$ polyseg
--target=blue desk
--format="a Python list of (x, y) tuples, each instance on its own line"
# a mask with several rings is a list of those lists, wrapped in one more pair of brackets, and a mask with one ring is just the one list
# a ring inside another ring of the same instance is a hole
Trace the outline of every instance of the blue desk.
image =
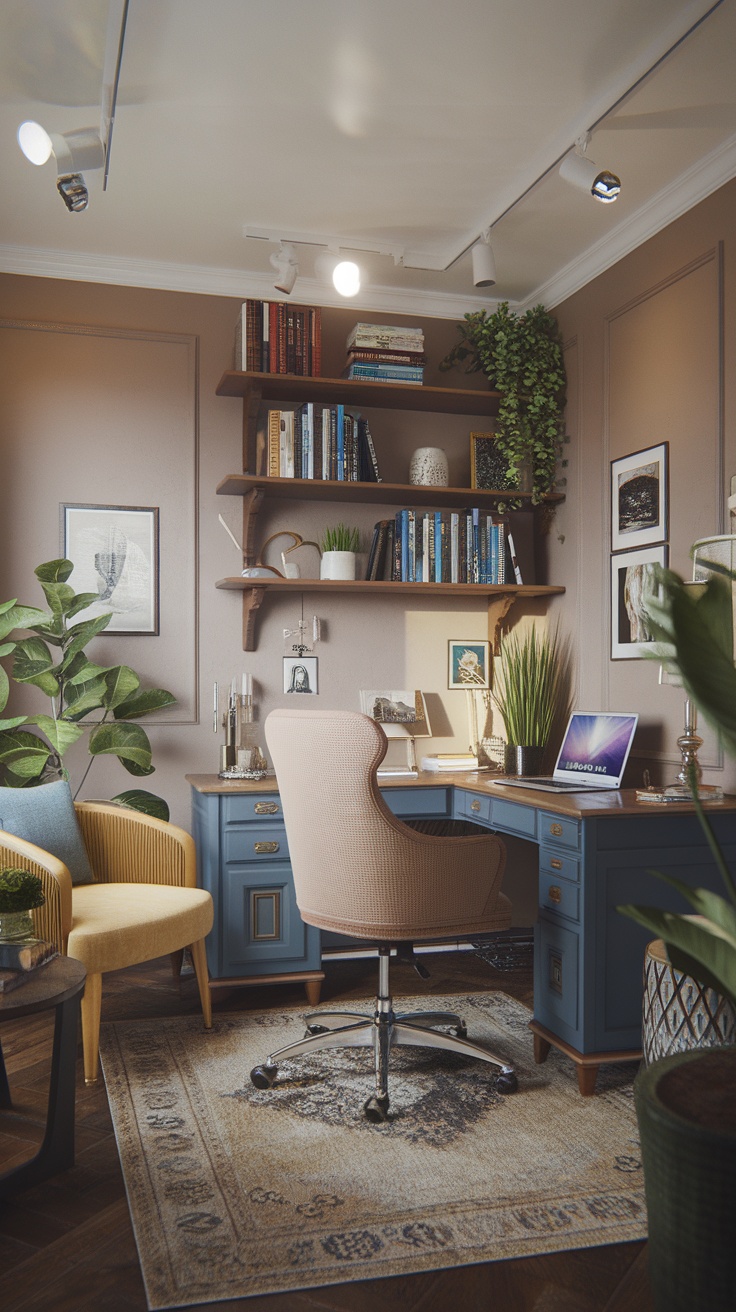
[[(640, 1055), (643, 950), (651, 935), (615, 910), (620, 903), (638, 902), (687, 911), (687, 905), (648, 871), (659, 868), (689, 882), (720, 891), (720, 880), (695, 813), (687, 804), (662, 805), (637, 803), (633, 792), (564, 795), (503, 788), (486, 775), (469, 773), (384, 781), (383, 795), (399, 818), (459, 818), (534, 843), (539, 851), (539, 906), (535, 934), (533, 1033), (536, 1059), (543, 1062), (552, 1044), (575, 1060), (581, 1093), (593, 1092), (598, 1066), (605, 1061), (628, 1060)], [(215, 925), (207, 943), (212, 988), (303, 978), (311, 1004), (317, 1001), (322, 978), (320, 932), (300, 921), (294, 896), (286, 837), (276, 783), (235, 783), (212, 776), (186, 776), (192, 786), (193, 824), (201, 881), (215, 899)], [(708, 809), (729, 863), (736, 859), (736, 797)], [(507, 872), (505, 888), (513, 900), (513, 871)]]

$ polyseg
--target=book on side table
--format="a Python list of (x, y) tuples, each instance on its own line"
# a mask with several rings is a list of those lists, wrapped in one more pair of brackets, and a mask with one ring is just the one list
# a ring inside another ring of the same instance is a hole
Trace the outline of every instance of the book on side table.
[(0, 941), (0, 993), (8, 992), (26, 982), (34, 971), (59, 954), (55, 945), (49, 941), (38, 939), (30, 939), (21, 941)]

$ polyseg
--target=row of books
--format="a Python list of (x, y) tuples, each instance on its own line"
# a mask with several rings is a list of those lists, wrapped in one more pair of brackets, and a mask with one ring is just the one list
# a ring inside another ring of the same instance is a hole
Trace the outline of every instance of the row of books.
[(0, 995), (8, 992), (26, 983), (31, 978), (32, 972), (59, 954), (54, 944), (42, 939), (29, 939), (29, 940), (14, 942), (10, 941), (0, 942)]
[(515, 561), (513, 542), (504, 520), (475, 508), (458, 511), (441, 511), (404, 508), (391, 520), (379, 520), (374, 527), (366, 572), (366, 579), (411, 582), (504, 585), (508, 578), (521, 585), (523, 579), (517, 565), (511, 570), (511, 561)]
[(321, 307), (300, 306), (286, 302), (269, 302), (250, 299), (243, 302), (236, 326), (234, 366), (236, 370), (307, 376), (319, 376), (321, 372)]
[(375, 449), (367, 420), (349, 413), (342, 404), (325, 405), (308, 402), (301, 405), (294, 411), (269, 410), (267, 434), (267, 474), (274, 477), (346, 481), (381, 482)]
[(408, 328), (390, 325), (380, 325), (357, 323), (349, 335), (347, 341), (347, 361), (343, 376), (349, 379), (361, 379), (422, 385), (424, 366), (426, 359), (424, 352), (424, 336), (421, 328)]

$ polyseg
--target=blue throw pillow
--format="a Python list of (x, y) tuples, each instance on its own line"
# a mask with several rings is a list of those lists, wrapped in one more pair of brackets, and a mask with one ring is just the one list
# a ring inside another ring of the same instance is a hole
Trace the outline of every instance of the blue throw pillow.
[(74, 885), (93, 883), (94, 879), (75, 810), (68, 780), (60, 780), (30, 788), (0, 788), (0, 828), (40, 847), (54, 855), (68, 867)]

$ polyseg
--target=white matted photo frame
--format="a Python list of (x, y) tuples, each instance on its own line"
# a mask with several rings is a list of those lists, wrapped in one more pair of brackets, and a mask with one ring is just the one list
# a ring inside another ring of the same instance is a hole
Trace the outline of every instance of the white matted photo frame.
[(611, 461), (611, 551), (630, 550), (667, 541), (668, 535), (668, 441)]
[(301, 655), (296, 657), (283, 656), (283, 692), (289, 694), (295, 694), (318, 695), (318, 657)]
[(655, 546), (611, 556), (611, 659), (641, 659), (654, 641), (647, 624), (646, 609), (647, 598), (656, 594), (656, 565), (666, 567), (668, 555), (666, 543)]
[(361, 711), (382, 725), (388, 737), (427, 737), (431, 736), (426, 704), (423, 693), (419, 690), (360, 690)]
[(490, 645), (489, 641), (467, 640), (448, 640), (448, 689), (488, 689), (490, 685)]
[(72, 584), (76, 593), (96, 593), (99, 599), (78, 614), (88, 619), (110, 612), (112, 616), (107, 631), (124, 634), (159, 635), (159, 507), (141, 507), (62, 503), (60, 507), (60, 535), (62, 556), (72, 561), (74, 568)]

